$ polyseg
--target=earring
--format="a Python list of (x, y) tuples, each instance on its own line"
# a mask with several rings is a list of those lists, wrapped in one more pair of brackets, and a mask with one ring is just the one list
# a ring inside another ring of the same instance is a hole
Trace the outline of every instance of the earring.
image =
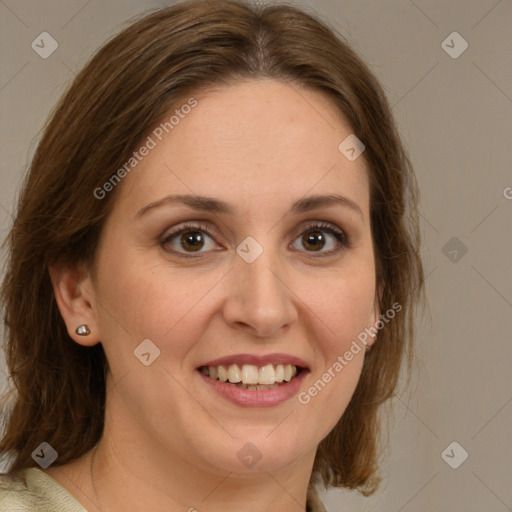
[(78, 326), (75, 332), (76, 332), (77, 335), (81, 336), (85, 336), (89, 335), (91, 331), (90, 330), (86, 324), (81, 324), (83, 325)]

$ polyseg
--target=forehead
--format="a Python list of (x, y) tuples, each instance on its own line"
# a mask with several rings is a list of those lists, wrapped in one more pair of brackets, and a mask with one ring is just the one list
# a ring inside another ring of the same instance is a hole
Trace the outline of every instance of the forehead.
[(252, 206), (261, 208), (292, 201), (309, 193), (342, 193), (360, 204), (361, 209), (367, 209), (369, 197), (367, 173), (363, 157), (351, 162), (338, 149), (339, 144), (353, 132), (333, 100), (322, 93), (282, 82), (266, 80), (258, 80), (207, 89), (177, 103), (160, 124), (148, 133), (151, 149), (124, 181), (119, 202), (131, 217), (134, 211), (166, 194), (176, 193), (212, 196), (246, 207)]

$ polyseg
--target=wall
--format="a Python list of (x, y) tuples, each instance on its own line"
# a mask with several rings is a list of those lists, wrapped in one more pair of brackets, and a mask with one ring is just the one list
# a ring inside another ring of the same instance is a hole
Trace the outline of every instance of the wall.
[[(510, 378), (512, 317), (512, 275), (510, 257), (512, 246), (512, 174), (510, 164), (512, 112), (512, 3), (508, 0), (417, 0), (413, 1), (319, 0), (305, 3), (349, 39), (383, 81), (414, 163), (422, 194), (421, 206), (424, 246), (422, 255), (426, 268), (429, 317), (420, 324), (414, 386), (395, 400), (395, 420), (383, 468), (384, 484), (377, 494), (367, 499), (351, 492), (329, 491), (323, 495), (329, 511), (350, 510), (389, 512), (437, 511), (498, 512), (512, 509), (510, 434), (512, 427), (512, 387)], [(10, 224), (17, 189), (45, 118), (64, 88), (97, 47), (122, 28), (124, 22), (144, 10), (164, 3), (146, 0), (112, 0), (108, 2), (77, 0), (6, 0), (1, 3), (1, 63), (0, 96), (2, 160), (0, 174), (0, 236), (4, 237)], [(32, 41), (45, 30), (59, 43), (56, 52), (44, 60), (31, 47)], [(465, 450), (469, 457), (456, 469), (463, 459)]]

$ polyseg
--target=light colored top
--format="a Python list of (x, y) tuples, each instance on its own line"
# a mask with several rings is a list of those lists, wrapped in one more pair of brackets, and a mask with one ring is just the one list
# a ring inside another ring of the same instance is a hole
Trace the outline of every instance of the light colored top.
[[(37, 468), (32, 467), (21, 470), (13, 475), (7, 474), (0, 474), (0, 511), (6, 512), (88, 512), (64, 487), (51, 477)], [(310, 488), (308, 492), (308, 512), (327, 512), (314, 489)]]
[(8, 512), (88, 512), (85, 508), (63, 487), (55, 480), (38, 468), (33, 467), (22, 470), (12, 475), (0, 474), (0, 510)]

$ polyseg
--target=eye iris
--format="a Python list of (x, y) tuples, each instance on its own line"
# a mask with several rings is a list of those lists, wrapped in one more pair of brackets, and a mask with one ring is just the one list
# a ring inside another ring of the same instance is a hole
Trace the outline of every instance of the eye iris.
[(203, 237), (199, 231), (189, 231), (181, 235), (181, 241), (182, 247), (186, 249), (189, 248), (193, 251), (197, 251), (201, 249), (204, 244), (204, 240)]
[(321, 231), (314, 231), (308, 233), (304, 235), (303, 240), (305, 248), (310, 248), (313, 246), (311, 250), (318, 251), (322, 249), (325, 244), (325, 237)]

